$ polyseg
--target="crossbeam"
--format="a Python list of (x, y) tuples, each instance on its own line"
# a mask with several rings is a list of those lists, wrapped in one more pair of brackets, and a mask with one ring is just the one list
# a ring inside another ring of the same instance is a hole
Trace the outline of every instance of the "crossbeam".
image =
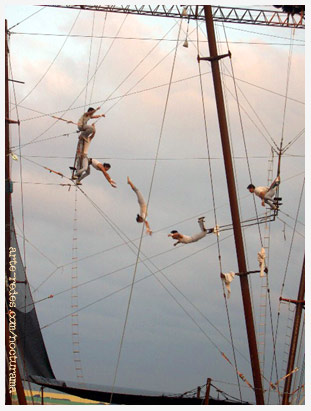
[[(298, 15), (290, 15), (282, 11), (253, 9), (233, 7), (212, 6), (213, 20), (216, 22), (236, 23), (254, 25), (305, 29), (304, 16)], [(110, 5), (106, 6), (88, 5), (43, 5), (46, 7), (53, 7), (105, 12), (120, 13), (158, 17), (177, 18), (184, 18), (192, 20), (200, 20), (204, 21), (204, 6), (184, 5), (186, 6), (171, 5), (173, 6), (159, 5), (155, 6), (147, 5), (137, 6), (133, 5), (129, 6), (118, 6)], [(186, 15), (184, 10), (186, 7)]]

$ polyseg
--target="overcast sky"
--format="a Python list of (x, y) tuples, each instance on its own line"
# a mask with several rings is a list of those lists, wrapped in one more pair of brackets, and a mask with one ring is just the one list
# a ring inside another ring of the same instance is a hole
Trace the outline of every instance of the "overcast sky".
[[(220, 272), (238, 271), (232, 230), (222, 231), (219, 238), (220, 266), (217, 239), (213, 233), (195, 244), (174, 246), (168, 234), (173, 228), (189, 236), (199, 231), (197, 218), (205, 215), (207, 227), (215, 227), (215, 217), (220, 226), (231, 223), (229, 204), (210, 67), (210, 63), (202, 61), (201, 66), (207, 136), (205, 132), (197, 54), (197, 32), (201, 57), (209, 55), (204, 25), (179, 20), (31, 6), (6, 5), (5, 14), (10, 32), (10, 77), (26, 83), (10, 85), (11, 118), (20, 118), (20, 152), (18, 127), (11, 126), (11, 145), (19, 159), (12, 162), (13, 202), (17, 233), (22, 235), (21, 180), (21, 162), (27, 273), (35, 302), (53, 293), (55, 297), (37, 304), (37, 311), (50, 361), (57, 379), (76, 381), (72, 352), (71, 317), (72, 238), (77, 236), (78, 283), (88, 283), (78, 288), (79, 308), (88, 307), (79, 312), (80, 351), (85, 382), (103, 385), (113, 384), (130, 292), (134, 274), (139, 282), (134, 285), (116, 380), (116, 386), (163, 392), (182, 393), (205, 383), (209, 376), (215, 386), (236, 398), (240, 398), (235, 371), (221, 356), (221, 351), (234, 363)], [(265, 208), (245, 189), (251, 181), (256, 185), (266, 185), (272, 147), (291, 145), (282, 157), (280, 195), (283, 199), (280, 214), (267, 230), (264, 224), (243, 229), (248, 270), (258, 270), (257, 254), (270, 229), (269, 280), (273, 324), (275, 329), (280, 297), (296, 299), (304, 253), (304, 157), (305, 65), (304, 30), (216, 23), (219, 55), (231, 50), (236, 90), (232, 78), (232, 69), (228, 57), (220, 62), (242, 222), (264, 214)], [(78, 136), (75, 125), (53, 119), (52, 114), (76, 122), (88, 106), (99, 107), (106, 117), (96, 122), (97, 131), (89, 150), (90, 157), (111, 163), (110, 175), (117, 182), (117, 189), (111, 188), (102, 174), (93, 168), (81, 187), (85, 194), (77, 192), (77, 232), (73, 231), (76, 189), (60, 185), (71, 182), (45, 170), (42, 165), (70, 177)], [(239, 280), (235, 277), (228, 307), (238, 368), (252, 384), (252, 378)], [(149, 201), (148, 220), (153, 231), (152, 237), (143, 235), (139, 257), (146, 263), (136, 264), (142, 228), (135, 219), (139, 209), (135, 195), (125, 181), (128, 175)], [(281, 304), (277, 342), (278, 376), (283, 376), (288, 316), (292, 317), (287, 305)], [(249, 277), (257, 330), (260, 324), (262, 281), (257, 273)], [(270, 381), (272, 350), (271, 323), (267, 304), (266, 333), (265, 378)], [(242, 400), (255, 402), (253, 392), (241, 381)], [(274, 154), (273, 179), (276, 175), (277, 158)], [(277, 395), (270, 393), (270, 403), (277, 403)], [(182, 47), (188, 31), (189, 48)], [(175, 59), (176, 41), (180, 32), (179, 41)], [(218, 396), (213, 387), (211, 396)]]

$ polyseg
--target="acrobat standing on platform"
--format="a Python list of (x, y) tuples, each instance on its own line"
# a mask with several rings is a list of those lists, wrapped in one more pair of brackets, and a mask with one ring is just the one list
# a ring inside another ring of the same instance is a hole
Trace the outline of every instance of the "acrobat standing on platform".
[(276, 189), (277, 187), (280, 183), (280, 176), (278, 176), (273, 182), (270, 187), (266, 186), (260, 186), (256, 187), (252, 184), (249, 184), (247, 188), (248, 189), (250, 193), (254, 193), (257, 196), (262, 199), (262, 206), (266, 206), (264, 205), (267, 204), (270, 206), (270, 209), (274, 210), (278, 209), (278, 205), (280, 205), (276, 199), (274, 199), (276, 193)]
[(95, 109), (91, 107), (82, 115), (77, 123), (79, 131), (81, 131), (78, 142), (76, 153), (75, 163), (73, 167), (69, 168), (73, 170), (72, 178), (74, 179), (78, 177), (73, 172), (77, 170), (81, 173), (82, 168), (85, 168), (85, 161), (83, 166), (83, 159), (87, 154), (90, 143), (95, 134), (96, 130), (95, 127), (95, 123), (88, 125), (87, 122), (91, 119), (96, 119), (101, 117), (105, 117), (105, 114), (99, 115), (94, 115), (95, 112), (101, 108), (99, 107)]
[(91, 107), (90, 107), (87, 112), (84, 113), (80, 118), (77, 124), (78, 126), (79, 131), (81, 131), (79, 138), (86, 138), (95, 131), (94, 126), (94, 124), (90, 126), (86, 123), (91, 119), (99, 118), (101, 117), (105, 117), (105, 114), (99, 115), (94, 115), (96, 111), (100, 110), (100, 106), (95, 109)]
[(131, 186), (132, 190), (136, 193), (138, 202), (140, 207), (140, 213), (138, 214), (137, 215), (136, 219), (137, 223), (145, 223), (147, 233), (150, 235), (152, 234), (149, 224), (146, 219), (147, 215), (147, 205), (141, 193), (134, 185), (131, 181), (129, 177), (127, 177), (127, 181), (130, 186)]
[(195, 234), (191, 236), (181, 234), (177, 231), (176, 230), (172, 230), (170, 234), (168, 234), (168, 236), (174, 238), (172, 239), (179, 240), (173, 245), (175, 246), (180, 243), (188, 244), (191, 243), (198, 241), (203, 238), (208, 234), (214, 232), (214, 228), (208, 229), (206, 229), (204, 222), (205, 217), (201, 217), (198, 219), (198, 223), (202, 232)]

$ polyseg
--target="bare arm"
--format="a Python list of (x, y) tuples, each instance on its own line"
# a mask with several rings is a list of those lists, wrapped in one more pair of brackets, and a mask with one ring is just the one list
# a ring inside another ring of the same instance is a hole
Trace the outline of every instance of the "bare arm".
[(150, 235), (152, 235), (152, 230), (150, 228), (149, 224), (145, 219), (145, 224), (147, 233)]
[(116, 188), (116, 184), (115, 181), (113, 181), (108, 173), (105, 169), (103, 165), (98, 163), (97, 168), (102, 171), (105, 177), (112, 187)]
[(176, 241), (178, 242), (174, 243), (174, 247), (175, 246), (180, 243), (180, 241)]
[(265, 191), (260, 191), (259, 196), (262, 200), (261, 204), (263, 205), (261, 206), (265, 206), (264, 197), (266, 193)]
[(265, 206), (264, 197), (267, 191), (263, 190), (262, 190), (256, 195), (263, 201), (261, 202), (262, 206)]
[(92, 114), (91, 118), (93, 119), (96, 118), (105, 117), (105, 114), (101, 114), (103, 115), (99, 115), (93, 116)]
[(133, 190), (134, 190), (134, 186), (135, 187), (133, 183), (131, 181), (129, 177), (127, 177), (127, 183), (130, 185)]

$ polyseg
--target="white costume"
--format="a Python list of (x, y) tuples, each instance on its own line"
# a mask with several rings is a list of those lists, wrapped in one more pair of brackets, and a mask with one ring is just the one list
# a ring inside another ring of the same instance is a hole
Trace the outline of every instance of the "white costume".
[(77, 124), (78, 126), (79, 131), (81, 131), (79, 138), (87, 138), (94, 130), (93, 126), (87, 125), (88, 120), (91, 118), (92, 114), (86, 113), (84, 113), (80, 118)]
[(132, 190), (136, 193), (138, 202), (140, 207), (140, 211), (139, 214), (142, 219), (145, 220), (147, 216), (147, 206), (143, 197), (140, 191), (133, 185)]
[[(80, 155), (79, 156), (77, 164), (78, 168), (77, 173), (76, 171), (76, 176), (80, 177), (83, 173), (87, 172), (89, 159), (87, 158), (88, 151), (91, 141), (90, 137), (85, 137), (87, 138), (83, 138), (82, 143), (82, 151)], [(78, 137), (81, 138), (81, 137), (82, 136)], [(89, 174), (88, 172), (87, 176)]]
[(79, 182), (90, 174), (90, 165), (92, 165), (95, 169), (99, 170), (100, 169), (96, 166), (101, 163), (98, 160), (94, 159), (90, 159), (86, 156), (84, 157), (83, 158), (83, 168), (77, 171), (77, 174), (79, 177), (77, 181), (78, 182)]
[(260, 252), (258, 252), (257, 257), (259, 263), (260, 271), (260, 277), (264, 277), (265, 261), (266, 256), (264, 247), (263, 249), (262, 247)]
[(184, 243), (186, 244), (190, 243), (195, 242), (203, 238), (207, 235), (207, 231), (204, 226), (204, 222), (202, 220), (198, 220), (199, 225), (201, 230), (201, 232), (193, 235), (192, 236), (182, 235), (182, 238), (178, 240), (180, 243)]
[[(181, 238), (178, 238), (178, 242), (175, 244), (182, 243), (187, 244), (192, 243), (198, 241), (206, 236), (208, 232), (211, 232), (205, 228), (204, 223), (203, 217), (198, 219), (198, 222), (201, 229), (201, 232), (193, 235), (191, 236), (185, 235), (181, 235)], [(168, 235), (173, 237), (173, 234), (170, 234)]]
[(229, 300), (231, 292), (231, 287), (230, 285), (233, 280), (235, 276), (235, 274), (234, 272), (231, 272), (227, 273), (221, 273), (221, 278), (222, 280), (225, 284), (227, 291), (227, 297)]

